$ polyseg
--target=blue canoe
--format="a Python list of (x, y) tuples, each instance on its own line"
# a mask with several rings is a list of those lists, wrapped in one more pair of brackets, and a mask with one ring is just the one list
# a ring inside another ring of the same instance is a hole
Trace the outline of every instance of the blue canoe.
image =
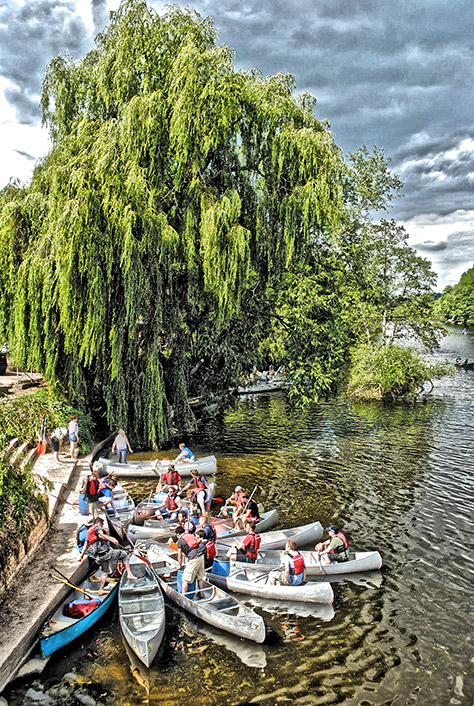
[(98, 592), (100, 580), (92, 573), (89, 577), (79, 584), (79, 587), (92, 596), (94, 600), (98, 601), (98, 606), (84, 617), (76, 618), (64, 614), (65, 606), (73, 602), (86, 603), (88, 598), (78, 590), (72, 590), (49, 618), (43, 627), (40, 636), (40, 646), (43, 656), (47, 657), (67, 645), (93, 627), (113, 604), (118, 590), (118, 581), (112, 584), (106, 584), (109, 594), (98, 597)]

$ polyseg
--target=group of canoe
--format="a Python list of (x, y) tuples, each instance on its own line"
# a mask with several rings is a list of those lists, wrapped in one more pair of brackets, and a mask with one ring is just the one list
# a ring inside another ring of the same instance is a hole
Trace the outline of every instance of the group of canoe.
[[(189, 585), (186, 594), (182, 593), (182, 571), (176, 556), (176, 546), (171, 540), (176, 530), (176, 521), (152, 518), (147, 519), (147, 511), (157, 507), (164, 495), (158, 492), (137, 506), (125, 488), (119, 484), (115, 486), (113, 493), (116, 514), (108, 517), (110, 534), (131, 545), (129, 563), (135, 579), (131, 580), (125, 571), (119, 579), (109, 581), (105, 595), (99, 595), (99, 580), (94, 571), (78, 587), (64, 577), (59, 578), (73, 589), (42, 628), (40, 644), (43, 655), (47, 656), (68, 644), (96, 623), (118, 596), (120, 625), (124, 638), (138, 658), (147, 666), (151, 664), (162, 642), (165, 630), (165, 607), (163, 594), (183, 609), (213, 626), (258, 643), (265, 640), (265, 626), (263, 618), (232, 594), (236, 593), (264, 598), (331, 604), (333, 600), (333, 590), (328, 577), (377, 570), (383, 563), (377, 551), (351, 553), (346, 562), (323, 564), (319, 552), (300, 549), (320, 541), (324, 529), (318, 521), (289, 529), (267, 531), (279, 521), (277, 510), (262, 511), (254, 530), (260, 535), (260, 545), (255, 563), (228, 560), (226, 554), (247, 533), (229, 519), (218, 516), (210, 520), (216, 539), (217, 555), (197, 591), (194, 584)], [(272, 577), (282, 564), (282, 553), (290, 539), (304, 561), (306, 581), (301, 585), (286, 585), (273, 581)], [(147, 478), (160, 477), (170, 461), (141, 461), (118, 464), (100, 459), (105, 475)], [(182, 476), (189, 475), (192, 468), (198, 468), (200, 475), (212, 475), (216, 469), (216, 458), (211, 457), (175, 464)], [(87, 532), (89, 527), (83, 524), (78, 533)], [(211, 481), (208, 494), (213, 494), (215, 485)]]

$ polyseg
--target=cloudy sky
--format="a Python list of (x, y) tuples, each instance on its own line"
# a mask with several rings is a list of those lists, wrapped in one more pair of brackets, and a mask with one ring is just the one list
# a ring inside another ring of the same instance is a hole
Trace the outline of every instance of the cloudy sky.
[[(412, 246), (431, 260), (438, 275), (438, 289), (455, 282), (474, 263), (474, 107), (473, 103), (474, 81), (474, 2), (468, 0), (248, 0), (187, 0), (176, 4), (191, 7), (213, 20), (220, 33), (219, 41), (235, 49), (235, 68), (259, 67), (265, 75), (285, 71), (295, 75), (298, 92), (308, 90), (317, 97), (317, 117), (329, 119), (337, 142), (347, 153), (362, 145), (382, 147), (404, 182), (404, 197), (396, 202), (390, 215), (406, 226)], [(36, 162), (49, 148), (47, 135), (41, 127), (39, 102), (44, 68), (51, 58), (63, 52), (79, 59), (92, 47), (94, 36), (106, 25), (109, 11), (118, 8), (118, 0), (0, 0), (0, 189), (13, 177), (26, 183)], [(149, 4), (158, 10), (167, 3), (152, 0)]]

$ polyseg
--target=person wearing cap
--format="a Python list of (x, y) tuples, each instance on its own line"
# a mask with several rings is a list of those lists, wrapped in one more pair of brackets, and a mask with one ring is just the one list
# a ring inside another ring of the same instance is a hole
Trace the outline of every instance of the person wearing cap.
[[(222, 516), (227, 517), (234, 512), (235, 508), (240, 506), (242, 502), (242, 495), (245, 491), (243, 487), (239, 485), (237, 485), (234, 490), (234, 491), (230, 497), (226, 499), (224, 506), (221, 508), (220, 513)], [(228, 507), (232, 505), (234, 507)]]
[(339, 530), (337, 526), (332, 525), (326, 528), (329, 534), (329, 539), (323, 542), (319, 543), (315, 546), (315, 551), (317, 551), (321, 563), (328, 565), (332, 563), (348, 561), (349, 559), (349, 552), (347, 539)]

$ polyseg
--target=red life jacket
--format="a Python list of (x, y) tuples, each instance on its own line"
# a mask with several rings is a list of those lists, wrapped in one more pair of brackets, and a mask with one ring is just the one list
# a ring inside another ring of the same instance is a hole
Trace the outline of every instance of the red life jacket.
[(86, 486), (85, 492), (86, 498), (88, 498), (90, 502), (98, 502), (98, 495), (100, 488), (100, 480), (92, 476), (88, 476)]
[(338, 533), (336, 536), (341, 539), (344, 543), (345, 547), (345, 549), (348, 549), (348, 541), (345, 536), (342, 532), (338, 532)]
[(103, 554), (108, 551), (109, 547), (109, 543), (98, 535), (98, 531), (103, 529), (97, 525), (93, 525), (88, 531), (86, 537), (88, 543), (91, 547), (96, 543), (91, 552), (96, 556), (99, 554)]
[(174, 497), (170, 496), (166, 496), (168, 497), (165, 500), (165, 506), (167, 510), (171, 512), (177, 509), (178, 507)]
[(185, 534), (181, 535), (181, 539), (185, 542), (188, 548), (188, 550), (183, 549), (184, 552), (187, 556), (188, 551), (196, 547), (200, 544), (199, 540), (194, 534), (190, 534), (185, 532)]
[(92, 525), (87, 532), (86, 538), (89, 544), (91, 545), (95, 542), (100, 540), (100, 538), (95, 531), (99, 528), (98, 527), (97, 525)]
[(287, 555), (290, 559), (289, 568), (289, 573), (292, 575), (299, 575), (304, 573), (305, 567), (303, 556), (299, 553), (292, 555), (287, 551)]
[(201, 490), (206, 490), (207, 488), (207, 483), (203, 476), (199, 476), (197, 477), (193, 477), (192, 479), (194, 486), (194, 488), (195, 492), (199, 492)]
[(169, 471), (164, 474), (163, 477), (164, 482), (168, 485), (179, 485), (181, 478), (180, 473), (179, 475), (178, 471), (174, 470), (175, 471)]
[(184, 525), (180, 520), (179, 524), (185, 531), (185, 533), (191, 533), (190, 529), (188, 529), (185, 525), (189, 523), (191, 526), (192, 524), (192, 533), (194, 533), (196, 526), (194, 522), (189, 518), (185, 521)]
[(208, 559), (212, 559), (216, 556), (217, 552), (216, 551), (216, 547), (214, 541), (210, 540), (208, 540), (206, 546), (206, 558)]
[(260, 546), (261, 542), (261, 538), (259, 534), (251, 532), (246, 536), (252, 538), (251, 542), (245, 545), (246, 549), (247, 556), (252, 559), (256, 559), (258, 555), (258, 550)]

